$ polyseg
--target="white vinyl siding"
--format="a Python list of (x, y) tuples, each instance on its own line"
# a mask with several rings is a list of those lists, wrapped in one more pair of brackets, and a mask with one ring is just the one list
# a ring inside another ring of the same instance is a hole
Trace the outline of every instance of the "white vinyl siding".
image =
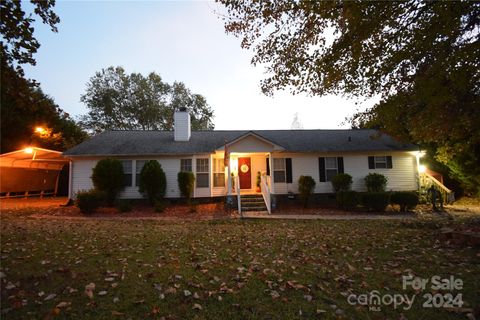
[[(331, 182), (319, 182), (318, 157), (343, 157), (344, 165), (344, 172), (350, 174), (353, 180), (352, 187), (354, 191), (362, 192), (366, 190), (364, 183), (365, 176), (371, 172), (368, 167), (368, 158), (367, 154), (356, 153), (331, 155), (327, 154), (290, 154), (281, 155), (292, 158), (292, 184), (280, 183), (275, 183), (275, 194), (285, 194), (289, 192), (298, 193), (298, 178), (302, 175), (309, 175), (316, 181), (315, 193), (330, 193), (334, 192)], [(391, 154), (393, 167), (392, 169), (376, 169), (376, 172), (386, 176), (388, 180), (386, 189), (396, 191), (412, 191), (417, 189), (416, 160), (413, 154), (406, 152), (396, 152)]]
[[(370, 154), (365, 153), (323, 154), (319, 153), (305, 154), (282, 153), (282, 158), (277, 158), (284, 162), (284, 158), (292, 158), (292, 183), (275, 183), (275, 194), (285, 194), (289, 191), (297, 193), (298, 189), (297, 183), (300, 175), (310, 175), (316, 182), (315, 193), (332, 193), (333, 189), (330, 182), (319, 182), (318, 157), (337, 157), (342, 156), (344, 160), (344, 171), (353, 177), (352, 189), (356, 191), (365, 191), (364, 178), (370, 171), (368, 165), (368, 156), (392, 156), (393, 169), (376, 169), (375, 172), (385, 175), (388, 179), (387, 190), (417, 190), (416, 161), (414, 154), (406, 152), (394, 152), (387, 154), (381, 152)], [(74, 197), (77, 191), (93, 189), (91, 178), (93, 168), (99, 159), (73, 159), (72, 168), (72, 192)], [(166, 198), (174, 198), (181, 197), (178, 188), (177, 175), (180, 169), (180, 157), (153, 158), (160, 163), (166, 175), (167, 183)], [(194, 197), (201, 197), (220, 196), (226, 194), (226, 188), (210, 188), (195, 188)], [(253, 177), (255, 177), (257, 171), (266, 171), (265, 155), (251, 156)], [(138, 187), (127, 187), (120, 193), (120, 198), (136, 199), (144, 197), (138, 191)], [(213, 186), (213, 175), (208, 172), (208, 162), (210, 155), (196, 156), (207, 160), (207, 177), (209, 184)], [(192, 156), (192, 171), (197, 174), (196, 161), (197, 157)], [(136, 162), (149, 160), (144, 158), (133, 160), (132, 167), (136, 167)]]

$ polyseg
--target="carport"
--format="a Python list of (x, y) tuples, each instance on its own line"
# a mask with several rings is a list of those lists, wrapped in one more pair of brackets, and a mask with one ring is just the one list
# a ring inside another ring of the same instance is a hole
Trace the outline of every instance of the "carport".
[(56, 196), (58, 191), (59, 185), (60, 174), (69, 161), (63, 157), (61, 152), (52, 150), (34, 147), (30, 147), (24, 149), (11, 152), (0, 155), (0, 197), (4, 198), (9, 197), (22, 197), (37, 196), (42, 197), (47, 195)]

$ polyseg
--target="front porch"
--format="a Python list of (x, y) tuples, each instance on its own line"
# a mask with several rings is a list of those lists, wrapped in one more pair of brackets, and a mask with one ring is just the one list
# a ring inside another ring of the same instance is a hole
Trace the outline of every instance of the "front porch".
[(225, 186), (222, 190), (212, 190), (212, 194), (219, 195), (225, 195), (232, 202), (235, 195), (239, 212), (242, 213), (242, 196), (246, 196), (261, 195), (265, 204), (268, 213), (271, 213), (271, 194), (275, 193), (274, 186), (272, 182), (271, 168), (273, 168), (273, 152), (283, 151), (284, 148), (254, 133), (250, 132), (239, 138), (233, 141), (226, 142), (225, 145), (217, 149), (213, 160), (213, 173), (214, 189), (221, 175), (223, 175)]

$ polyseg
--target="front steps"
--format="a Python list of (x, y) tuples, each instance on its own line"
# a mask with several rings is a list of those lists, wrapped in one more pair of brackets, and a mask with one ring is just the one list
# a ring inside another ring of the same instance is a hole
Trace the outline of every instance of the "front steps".
[(241, 208), (242, 212), (246, 212), (251, 211), (266, 213), (268, 214), (268, 211), (263, 198), (261, 194), (255, 195), (257, 194), (252, 194), (254, 195), (241, 195)]

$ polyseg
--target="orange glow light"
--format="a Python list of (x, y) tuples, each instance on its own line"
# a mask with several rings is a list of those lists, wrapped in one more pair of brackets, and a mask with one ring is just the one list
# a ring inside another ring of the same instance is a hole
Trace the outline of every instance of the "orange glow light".
[(43, 133), (46, 131), (43, 127), (36, 127), (35, 130), (35, 132), (42, 134)]
[(24, 152), (28, 154), (32, 154), (33, 152), (33, 148), (32, 147), (28, 147), (24, 149)]

